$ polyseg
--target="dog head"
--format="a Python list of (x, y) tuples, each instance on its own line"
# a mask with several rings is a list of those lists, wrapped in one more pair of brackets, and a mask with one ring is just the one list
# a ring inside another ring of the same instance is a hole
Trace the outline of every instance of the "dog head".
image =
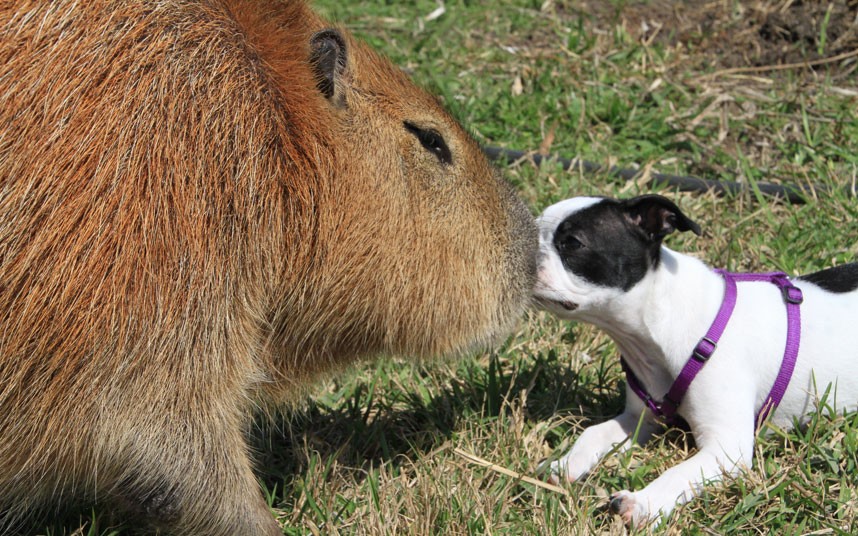
[(548, 207), (538, 219), (540, 248), (538, 275), (534, 295), (539, 306), (562, 318), (586, 318), (630, 291), (660, 266), (662, 242), (665, 236), (677, 230), (700, 234), (700, 227), (685, 216), (673, 202), (659, 195), (646, 195), (626, 200), (616, 200), (608, 198), (582, 197), (569, 199)]

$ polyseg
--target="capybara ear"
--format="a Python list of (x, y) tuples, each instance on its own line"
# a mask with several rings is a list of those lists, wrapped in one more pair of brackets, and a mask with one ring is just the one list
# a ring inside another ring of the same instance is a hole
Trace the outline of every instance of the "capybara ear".
[(314, 34), (310, 41), (310, 62), (315, 72), (317, 87), (329, 101), (335, 96), (337, 79), (341, 76), (347, 65), (347, 50), (345, 40), (340, 32), (335, 29), (325, 29)]

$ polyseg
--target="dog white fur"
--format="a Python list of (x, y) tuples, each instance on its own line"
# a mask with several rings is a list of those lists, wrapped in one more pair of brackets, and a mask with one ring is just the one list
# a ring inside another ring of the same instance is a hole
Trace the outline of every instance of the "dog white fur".
[[(644, 196), (625, 201), (596, 198), (574, 198), (550, 206), (539, 219), (541, 256), (535, 297), (540, 305), (561, 318), (592, 323), (609, 334), (647, 391), (658, 400), (665, 394), (714, 319), (724, 297), (725, 281), (703, 262), (661, 246), (662, 238), (676, 228), (679, 219), (689, 222), (674, 204), (659, 196)], [(777, 376), (783, 357), (787, 327), (786, 308), (779, 288), (766, 282), (739, 282), (736, 308), (714, 353), (692, 383), (677, 412), (689, 425), (698, 450), (691, 458), (671, 468), (639, 492), (621, 491), (613, 495), (610, 507), (628, 523), (640, 525), (671, 512), (675, 505), (689, 501), (707, 482), (738, 473), (752, 461), (755, 436), (755, 417)], [(858, 291), (851, 289), (857, 270), (854, 265), (837, 274), (836, 293), (800, 278), (793, 281), (803, 292), (801, 337), (796, 366), (784, 398), (769, 419), (784, 429), (815, 408), (816, 397), (830, 384), (834, 405), (840, 410), (854, 410), (858, 401)], [(618, 417), (586, 429), (565, 456), (549, 465), (553, 477), (574, 481), (586, 474), (611, 450), (625, 451), (644, 411), (645, 415), (637, 440), (644, 443), (660, 424), (635, 393), (626, 388), (626, 409)], [(597, 283), (570, 270), (562, 256), (598, 252), (588, 262), (600, 263), (607, 245), (599, 242), (627, 243), (626, 248), (656, 248), (656, 257), (642, 278), (628, 289)], [(558, 252), (556, 240), (561, 223), (575, 219), (564, 232), (576, 231), (580, 235), (572, 245), (561, 244), (564, 254)], [(825, 282), (829, 277), (821, 271), (809, 279)], [(625, 221), (604, 226), (617, 217)]]

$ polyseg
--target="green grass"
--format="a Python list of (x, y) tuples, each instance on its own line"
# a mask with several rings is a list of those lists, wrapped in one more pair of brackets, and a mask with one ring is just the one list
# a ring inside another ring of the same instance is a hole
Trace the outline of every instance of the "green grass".
[[(446, 13), (434, 22), (422, 19), (439, 5), (434, 0), (353, 2), (322, 0), (315, 5), (390, 56), (423, 85), (438, 93), (481, 143), (534, 151), (553, 135), (550, 153), (614, 165), (743, 182), (750, 192), (727, 198), (654, 189), (675, 199), (705, 229), (704, 237), (674, 236), (668, 245), (732, 270), (782, 270), (795, 275), (854, 260), (858, 251), (858, 202), (843, 191), (855, 187), (858, 170), (858, 106), (853, 62), (812, 73), (804, 69), (711, 75), (722, 68), (702, 29), (691, 33), (686, 46), (678, 45), (669, 23), (651, 40), (636, 16), (650, 8), (647, 2), (606, 2), (592, 13), (574, 2), (519, 0), (445, 2)], [(545, 457), (565, 451), (584, 427), (615, 415), (623, 406), (620, 368), (613, 343), (588, 325), (561, 323), (541, 313), (531, 313), (501, 349), (464, 359), (422, 363), (393, 359), (367, 364), (318, 385), (310, 399), (278, 420), (282, 425), (258, 431), (259, 477), (287, 534), (627, 534), (621, 522), (604, 509), (611, 491), (640, 488), (693, 451), (693, 444), (681, 432), (669, 431), (650, 444), (604, 461), (588, 479), (554, 492), (524, 481)], [(808, 426), (776, 433), (758, 442), (755, 464), (747, 476), (710, 487), (698, 500), (677, 509), (658, 531), (665, 534), (858, 534), (858, 414), (837, 415), (825, 396)], [(587, 175), (521, 161), (504, 170), (535, 213), (561, 198), (587, 194), (622, 196), (654, 191), (644, 171), (639, 180), (628, 184), (605, 174)], [(753, 185), (759, 181), (824, 185), (835, 193), (810, 197), (808, 204), (790, 205), (755, 195)], [(94, 516), (49, 529), (48, 534), (115, 534)], [(831, 45), (827, 20), (814, 49)]]

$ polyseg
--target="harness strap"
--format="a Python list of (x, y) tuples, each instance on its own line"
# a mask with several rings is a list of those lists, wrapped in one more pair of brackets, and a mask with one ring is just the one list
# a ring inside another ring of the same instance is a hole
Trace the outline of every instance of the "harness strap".
[(755, 423), (757, 429), (764, 423), (773, 409), (779, 405), (786, 391), (795, 368), (800, 347), (801, 323), (800, 305), (803, 301), (803, 295), (800, 289), (792, 284), (784, 273), (773, 275), (772, 282), (780, 287), (787, 310), (787, 333), (784, 356), (776, 379), (769, 393), (765, 399), (756, 417)]
[(684, 396), (693, 380), (707, 362), (716, 349), (719, 341), (732, 315), (737, 299), (737, 293), (736, 280), (726, 275), (725, 280), (726, 285), (724, 298), (717, 314), (705, 336), (696, 345), (691, 356), (682, 369), (667, 393), (662, 404), (662, 411), (664, 418), (673, 419)]
[(804, 299), (801, 290), (793, 285), (784, 272), (753, 274), (742, 274), (732, 273), (722, 270), (715, 270), (725, 279), (725, 294), (718, 312), (705, 336), (701, 338), (662, 401), (655, 400), (646, 390), (623, 357), (621, 363), (629, 387), (655, 415), (672, 424), (677, 421), (676, 413), (685, 395), (693, 380), (713, 354), (733, 312), (737, 299), (737, 281), (761, 281), (773, 283), (780, 288), (786, 305), (788, 329), (784, 355), (778, 375), (772, 388), (755, 419), (755, 423), (757, 428), (765, 421), (772, 409), (779, 404), (786, 390), (793, 372), (799, 350), (801, 324), (799, 307)]

